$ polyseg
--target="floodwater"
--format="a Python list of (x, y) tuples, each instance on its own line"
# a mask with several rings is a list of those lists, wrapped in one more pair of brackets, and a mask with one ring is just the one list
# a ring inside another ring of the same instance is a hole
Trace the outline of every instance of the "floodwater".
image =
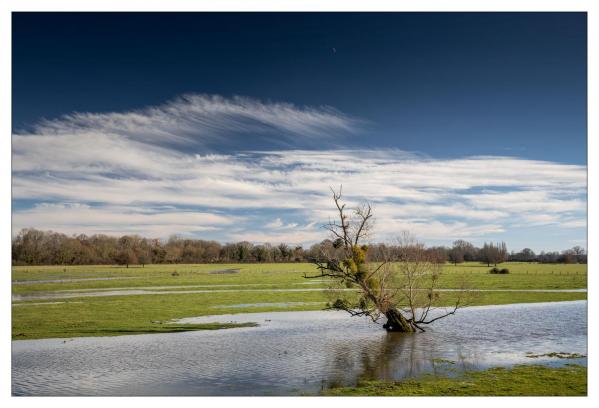
[(58, 283), (70, 283), (75, 282), (98, 281), (105, 281), (127, 279), (138, 279), (142, 277), (136, 276), (132, 276), (130, 277), (104, 277), (82, 278), (74, 278), (56, 279), (36, 280), (32, 280), (12, 281), (12, 285), (31, 285), (35, 284)]
[(456, 315), (434, 322), (425, 333), (409, 334), (387, 333), (379, 326), (363, 318), (353, 318), (342, 312), (323, 311), (255, 313), (182, 319), (183, 322), (234, 321), (256, 321), (260, 326), (225, 330), (112, 337), (12, 341), (12, 391), (14, 395), (292, 395), (317, 393), (328, 387), (354, 385), (360, 380), (375, 379), (391, 380), (417, 376), (427, 372), (451, 373), (456, 371), (526, 363), (543, 364), (586, 363), (586, 358), (567, 360), (544, 357), (533, 359), (526, 357), (526, 353), (542, 354), (552, 352), (587, 354), (587, 301), (564, 302), (473, 307), (460, 310)]
[[(174, 290), (127, 289), (115, 290), (88, 291), (84, 290), (74, 292), (66, 291), (42, 292), (38, 292), (30, 294), (12, 294), (12, 301), (40, 300), (91, 297), (122, 296), (141, 295), (162, 295), (185, 294), (210, 293), (227, 293), (250, 292), (303, 292), (324, 291), (328, 289), (324, 288), (303, 288), (299, 289), (289, 288), (282, 289), (274, 288), (268, 289), (206, 289)], [(340, 290), (348, 290), (352, 291), (356, 289), (337, 289)]]
[(282, 308), (289, 307), (309, 305), (321, 305), (325, 302), (266, 302), (264, 303), (249, 303), (237, 304), (219, 305), (211, 306), (212, 309), (247, 308), (275, 307)]
[[(311, 288), (266, 288), (262, 289), (250, 288), (256, 286), (271, 286), (274, 284), (250, 284), (246, 285), (236, 284), (226, 285), (200, 285), (178, 286), (133, 287), (121, 288), (81, 289), (54, 291), (43, 291), (27, 294), (12, 294), (12, 301), (44, 300), (86, 297), (125, 296), (138, 295), (161, 295), (209, 293), (252, 292), (303, 292), (328, 291), (327, 287)], [(579, 289), (466, 289), (465, 291), (473, 292), (516, 292), (549, 293), (576, 293), (574, 292), (586, 293), (588, 289), (583, 288)], [(447, 289), (439, 288), (435, 291), (444, 292), (449, 292), (464, 291), (461, 289)], [(220, 287), (237, 287), (234, 289), (189, 289), (197, 287), (205, 288)], [(350, 289), (344, 288), (335, 290), (352, 291), (357, 291), (357, 289)], [(426, 289), (415, 289), (418, 290), (428, 290)]]

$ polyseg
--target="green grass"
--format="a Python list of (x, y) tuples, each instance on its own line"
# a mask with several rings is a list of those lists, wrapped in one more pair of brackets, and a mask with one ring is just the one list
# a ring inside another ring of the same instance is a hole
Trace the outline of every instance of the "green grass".
[(325, 395), (342, 396), (587, 396), (587, 368), (579, 365), (569, 365), (559, 368), (535, 365), (521, 365), (510, 368), (494, 368), (483, 371), (471, 371), (457, 377), (444, 377), (429, 375), (418, 379), (395, 382), (373, 381), (360, 384), (356, 387), (337, 388), (326, 391)]
[[(105, 327), (95, 327), (91, 326), (79, 327), (74, 324), (71, 328), (65, 327), (59, 327), (56, 331), (52, 331), (52, 328), (47, 328), (44, 332), (39, 334), (43, 338), (54, 338), (79, 337), (90, 336), (94, 337), (126, 335), (168, 333), (172, 333), (205, 330), (214, 330), (247, 327), (255, 327), (257, 323), (216, 323), (194, 324), (170, 324), (148, 323), (140, 326), (128, 325), (124, 322), (117, 324)], [(17, 332), (13, 334), (13, 339), (26, 339), (35, 338), (35, 332), (28, 334), (21, 332)]]
[[(190, 294), (177, 293), (177, 288), (171, 288), (173, 293), (150, 295), (90, 297), (19, 302), (12, 309), (13, 339), (115, 335), (153, 332), (166, 330), (164, 325), (157, 325), (151, 322), (206, 315), (285, 310), (321, 310), (328, 299), (324, 292), (281, 292), (269, 291), (251, 292), (243, 289), (297, 289), (326, 287), (325, 283), (309, 284), (302, 274), (316, 272), (311, 264), (285, 264), (177, 265), (149, 265), (145, 267), (81, 266), (59, 267), (55, 266), (35, 267), (12, 267), (13, 280), (75, 279), (97, 277), (133, 277), (120, 280), (12, 285), (13, 294), (26, 295), (47, 291), (70, 290), (102, 290), (127, 287), (215, 285), (246, 285), (229, 287), (211, 286), (214, 290), (222, 289), (237, 290), (233, 292), (196, 293)], [(509, 263), (501, 265), (509, 268), (511, 273), (507, 275), (491, 275), (488, 267), (478, 264), (446, 265), (440, 287), (450, 288), (458, 286), (462, 275), (466, 274), (471, 287), (479, 289), (557, 289), (586, 288), (586, 265), (546, 265)], [(471, 305), (481, 305), (573, 300), (586, 299), (587, 293), (559, 293), (507, 292), (480, 292), (472, 301)], [(269, 303), (282, 303), (287, 302), (317, 302), (317, 304), (294, 305), (287, 307), (268, 305), (261, 307), (229, 307), (238, 304)], [(438, 305), (452, 304), (455, 294), (447, 291), (441, 295)], [(209, 271), (239, 268), (239, 274), (210, 274)], [(64, 301), (58, 304), (35, 304)], [(171, 276), (175, 270), (179, 276)]]
[[(283, 286), (300, 283), (307, 283), (302, 274), (316, 273), (315, 266), (305, 263), (289, 263), (285, 264), (212, 264), (190, 265), (148, 265), (143, 268), (137, 266), (128, 268), (104, 265), (96, 266), (52, 266), (30, 267), (24, 266), (12, 268), (12, 279), (19, 281), (92, 278), (99, 277), (132, 277), (127, 279), (65, 283), (53, 283), (22, 285), (13, 285), (13, 293), (25, 293), (37, 291), (103, 288), (202, 284), (206, 285), (227, 284), (265, 284)], [(439, 285), (445, 288), (457, 288), (461, 284), (462, 276), (466, 276), (471, 286), (480, 289), (566, 289), (587, 288), (587, 265), (579, 264), (557, 264), (505, 263), (500, 266), (509, 268), (511, 274), (503, 275), (489, 274), (490, 267), (476, 263), (466, 263), (455, 266), (446, 264)], [(231, 274), (212, 274), (208, 272), (223, 269), (239, 269), (239, 273)], [(171, 276), (176, 271), (179, 276)]]
[(466, 276), (470, 285), (474, 288), (481, 289), (574, 289), (587, 287), (587, 264), (552, 264), (518, 263), (514, 262), (501, 264), (497, 267), (509, 269), (510, 274), (489, 274), (491, 267), (477, 263), (464, 263), (457, 266), (446, 264), (438, 286), (447, 288), (458, 287), (462, 275)]
[[(111, 278), (118, 276), (117, 280), (33, 284), (21, 285), (13, 285), (13, 293), (26, 293), (40, 291), (87, 289), (104, 289), (122, 287), (162, 286), (175, 285), (221, 285), (225, 284), (244, 285), (271, 285), (278, 287), (285, 287), (299, 283), (303, 285), (307, 281), (303, 277), (304, 273), (315, 273), (315, 269), (312, 265), (303, 263), (289, 263), (287, 264), (212, 264), (190, 265), (148, 265), (143, 268), (135, 266), (129, 268), (103, 265), (99, 266), (77, 266), (59, 267), (53, 266), (31, 267), (13, 267), (12, 276), (13, 281), (53, 280), (60, 279)], [(209, 272), (226, 269), (239, 269), (239, 273), (229, 274), (213, 274)], [(172, 276), (173, 272), (177, 272), (178, 276)], [(119, 279), (124, 277), (131, 277), (131, 279)]]

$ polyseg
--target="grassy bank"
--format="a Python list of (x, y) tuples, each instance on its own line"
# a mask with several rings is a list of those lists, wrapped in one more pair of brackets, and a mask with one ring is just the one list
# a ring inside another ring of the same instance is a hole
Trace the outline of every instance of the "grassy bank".
[(509, 369), (503, 368), (494, 368), (483, 371), (471, 371), (457, 377), (426, 376), (420, 379), (395, 382), (385, 382), (379, 381), (367, 382), (354, 387), (338, 388), (327, 391), (325, 395), (342, 396), (587, 396), (587, 368), (579, 365), (568, 365), (558, 368), (536, 365), (521, 365)]
[[(306, 289), (321, 289), (327, 286), (326, 282), (310, 281), (303, 278), (303, 274), (315, 272), (310, 264), (237, 264), (233, 265), (150, 265), (145, 267), (83, 266), (65, 267), (13, 267), (13, 281), (110, 278), (117, 277), (126, 279), (24, 284), (12, 284), (13, 295), (33, 295), (61, 291), (91, 291), (127, 288), (150, 288), (158, 286), (170, 293), (120, 296), (59, 298), (48, 300), (13, 301), (12, 315), (13, 339), (27, 339), (61, 337), (96, 336), (184, 330), (157, 323), (185, 317), (221, 314), (289, 310), (321, 310), (328, 299), (324, 291), (296, 291)], [(572, 300), (586, 299), (586, 293), (509, 292), (510, 289), (566, 289), (586, 287), (586, 265), (502, 264), (512, 272), (507, 275), (491, 275), (488, 268), (479, 264), (466, 264), (456, 266), (446, 265), (442, 287), (449, 288), (456, 287), (459, 277), (467, 274), (472, 288), (509, 290), (504, 292), (480, 292), (472, 301), (472, 305), (482, 305)], [(450, 305), (453, 301), (455, 294), (444, 292), (437, 305)], [(209, 290), (209, 293), (179, 293), (187, 289)]]

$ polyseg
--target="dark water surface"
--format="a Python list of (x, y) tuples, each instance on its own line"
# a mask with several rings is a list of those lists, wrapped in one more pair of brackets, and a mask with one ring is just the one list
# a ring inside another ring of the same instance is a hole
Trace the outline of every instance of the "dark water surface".
[(356, 384), (359, 379), (398, 379), (417, 376), (425, 372), (450, 373), (454, 370), (475, 369), (524, 363), (547, 364), (586, 363), (586, 359), (563, 360), (548, 358), (527, 358), (526, 353), (542, 354), (552, 352), (587, 354), (587, 332), (586, 301), (475, 307), (460, 310), (457, 315), (435, 322), (426, 333), (407, 335), (388, 333), (366, 319), (352, 318), (341, 312), (290, 312), (256, 313), (184, 319), (185, 322), (228, 321), (251, 321), (259, 323), (259, 327), (209, 331), (95, 338), (30, 340), (12, 341), (12, 391), (14, 395), (293, 395), (319, 392), (322, 388)]

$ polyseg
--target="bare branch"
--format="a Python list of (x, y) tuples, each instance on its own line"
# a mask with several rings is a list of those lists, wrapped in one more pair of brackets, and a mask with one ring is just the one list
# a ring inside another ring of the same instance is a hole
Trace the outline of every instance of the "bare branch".
[(373, 213), (371, 205), (366, 203), (353, 210), (352, 216), (348, 217), (345, 203), (341, 202), (342, 188), (337, 192), (331, 188), (332, 196), (337, 212), (338, 221), (330, 221), (325, 227), (335, 241), (332, 246), (322, 247), (321, 256), (311, 261), (316, 265), (318, 273), (304, 275), (305, 278), (330, 278), (330, 286), (327, 293), (333, 301), (331, 309), (347, 311), (351, 316), (368, 316), (375, 322), (382, 317), (386, 317), (387, 321), (383, 326), (386, 330), (409, 332), (424, 331), (422, 325), (428, 324), (453, 314), (464, 304), (460, 293), (452, 310), (430, 319), (428, 317), (439, 297), (437, 286), (441, 269), (438, 253), (427, 248), (416, 240), (408, 233), (403, 233), (395, 246), (388, 250), (384, 247), (376, 251), (380, 264), (370, 265), (367, 260), (367, 252), (370, 248), (363, 243), (371, 233), (373, 225)]

